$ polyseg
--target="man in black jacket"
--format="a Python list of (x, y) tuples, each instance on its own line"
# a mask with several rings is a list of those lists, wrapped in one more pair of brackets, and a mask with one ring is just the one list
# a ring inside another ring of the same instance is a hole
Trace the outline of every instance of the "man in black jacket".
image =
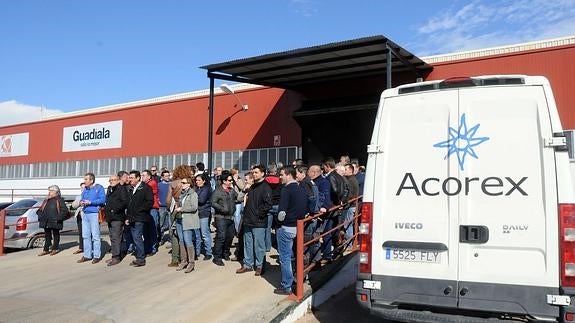
[(136, 259), (129, 265), (137, 267), (144, 266), (146, 263), (145, 258), (144, 243), (143, 238), (145, 223), (152, 221), (150, 213), (154, 203), (154, 198), (152, 190), (150, 186), (142, 182), (139, 171), (134, 170), (129, 173), (129, 181), (131, 185), (129, 192), (130, 197), (127, 210), (127, 218), (124, 225), (129, 225), (136, 251)]
[[(328, 181), (330, 185), (330, 198), (334, 205), (334, 206), (346, 203), (349, 197), (349, 190), (342, 176), (337, 173), (335, 161), (332, 157), (327, 157), (322, 163), (322, 167), (324, 171), (325, 177)], [(333, 254), (332, 245), (338, 246), (340, 241), (339, 238), (339, 232), (333, 232), (324, 236), (322, 244), (323, 257), (327, 263), (331, 262), (333, 258)], [(327, 218), (323, 231), (326, 232), (339, 224), (342, 211), (340, 210), (334, 210)]]
[(222, 259), (230, 260), (230, 249), (235, 233), (233, 218), (235, 208), (236, 192), (232, 189), (233, 177), (228, 171), (223, 171), (219, 179), (219, 184), (216, 188), (211, 197), (211, 205), (215, 211), (214, 215), (216, 230), (216, 234), (213, 252), (213, 263), (219, 266), (224, 266)]
[(261, 276), (263, 267), (265, 254), (265, 233), (268, 221), (267, 215), (272, 206), (272, 190), (268, 184), (264, 181), (265, 171), (265, 166), (261, 165), (252, 166), (252, 174), (254, 178), (254, 183), (249, 189), (246, 194), (246, 203), (244, 209), (243, 221), (244, 237), (244, 255), (243, 266), (235, 272), (239, 274), (252, 271), (256, 269), (255, 276)]
[(106, 205), (104, 206), (104, 210), (109, 230), (111, 248), (112, 258), (107, 261), (109, 267), (121, 262), (121, 247), (123, 227), (126, 217), (126, 208), (128, 204), (128, 193), (124, 186), (120, 185), (118, 176), (112, 175), (109, 179), (109, 184), (106, 195)]

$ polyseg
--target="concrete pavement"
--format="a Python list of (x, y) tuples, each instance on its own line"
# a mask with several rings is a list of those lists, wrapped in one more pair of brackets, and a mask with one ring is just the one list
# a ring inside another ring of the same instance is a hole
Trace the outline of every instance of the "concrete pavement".
[[(280, 282), (279, 265), (272, 259), (267, 259), (272, 264), (264, 276), (257, 277), (252, 273), (237, 275), (235, 271), (240, 265), (236, 262), (227, 262), (224, 267), (215, 266), (211, 261), (197, 261), (195, 270), (188, 275), (166, 266), (170, 261), (168, 250), (162, 246), (157, 254), (147, 259), (147, 265), (139, 268), (128, 266), (133, 257), (129, 256), (119, 265), (108, 267), (104, 261), (97, 264), (86, 263), (78, 264), (79, 255), (72, 255), (77, 246), (69, 243), (67, 248), (54, 256), (37, 257), (37, 249), (9, 253), (0, 258), (0, 322), (198, 322), (268, 322), (293, 303), (284, 296), (273, 295), (273, 290)], [(108, 253), (104, 259), (110, 258)]]

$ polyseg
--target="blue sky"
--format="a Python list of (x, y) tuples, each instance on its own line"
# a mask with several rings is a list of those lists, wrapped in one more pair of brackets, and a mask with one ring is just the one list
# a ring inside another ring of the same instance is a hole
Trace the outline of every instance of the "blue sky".
[(378, 0), (276, 0), (216, 1), (152, 0), (94, 1), (60, 0), (45, 1), (21, 0), (5, 0), (0, 2), (0, 126), (39, 119), (42, 106), (44, 116), (208, 88), (209, 84), (203, 65), (304, 47), (381, 34), (419, 56), (431, 55), (575, 35), (575, 0), (414, 1), (409, 3)]

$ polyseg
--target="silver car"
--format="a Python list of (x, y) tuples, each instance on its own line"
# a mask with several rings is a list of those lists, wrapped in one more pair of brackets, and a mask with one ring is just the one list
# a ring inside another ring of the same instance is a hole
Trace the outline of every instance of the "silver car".
[[(6, 219), (4, 232), (5, 236), (4, 247), (24, 249), (31, 248), (42, 248), (44, 244), (44, 230), (39, 228), (38, 217), (36, 212), (42, 203), (43, 198), (36, 198), (32, 199), (25, 199), (18, 201), (4, 209), (6, 213), (5, 217)], [(72, 217), (64, 221), (63, 228), (61, 232), (77, 230), (76, 218)]]

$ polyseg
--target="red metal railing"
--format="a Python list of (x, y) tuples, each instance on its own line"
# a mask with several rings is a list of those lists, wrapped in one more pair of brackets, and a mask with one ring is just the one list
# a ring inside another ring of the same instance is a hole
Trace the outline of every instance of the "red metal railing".
[(6, 227), (5, 224), (5, 210), (1, 210), (3, 211), (0, 211), (0, 229), (1, 227), (0, 234), (0, 256), (3, 256), (4, 254), (4, 235)]
[[(320, 219), (327, 222), (333, 212), (344, 209), (348, 206), (355, 206), (355, 212), (352, 220), (354, 229), (353, 234), (349, 239), (342, 243), (343, 247), (341, 250), (336, 250), (333, 252), (343, 254), (346, 245), (353, 241), (351, 251), (358, 250), (358, 225), (360, 214), (358, 204), (362, 197), (360, 196), (350, 200), (348, 203), (334, 207), (323, 213), (319, 213), (297, 221), (296, 248), (296, 278), (296, 288), (295, 293), (287, 297), (292, 300), (301, 301), (304, 295), (304, 280), (307, 273), (316, 266), (316, 262), (312, 261), (314, 256), (309, 257), (311, 260), (307, 268), (304, 263), (305, 249), (312, 244), (317, 243), (323, 238), (334, 233), (339, 234), (340, 229), (345, 228), (350, 224), (344, 221), (327, 231), (317, 235), (307, 242), (304, 242), (305, 227), (308, 222)], [(342, 213), (341, 217), (345, 217)], [(316, 252), (321, 252), (321, 249)]]

